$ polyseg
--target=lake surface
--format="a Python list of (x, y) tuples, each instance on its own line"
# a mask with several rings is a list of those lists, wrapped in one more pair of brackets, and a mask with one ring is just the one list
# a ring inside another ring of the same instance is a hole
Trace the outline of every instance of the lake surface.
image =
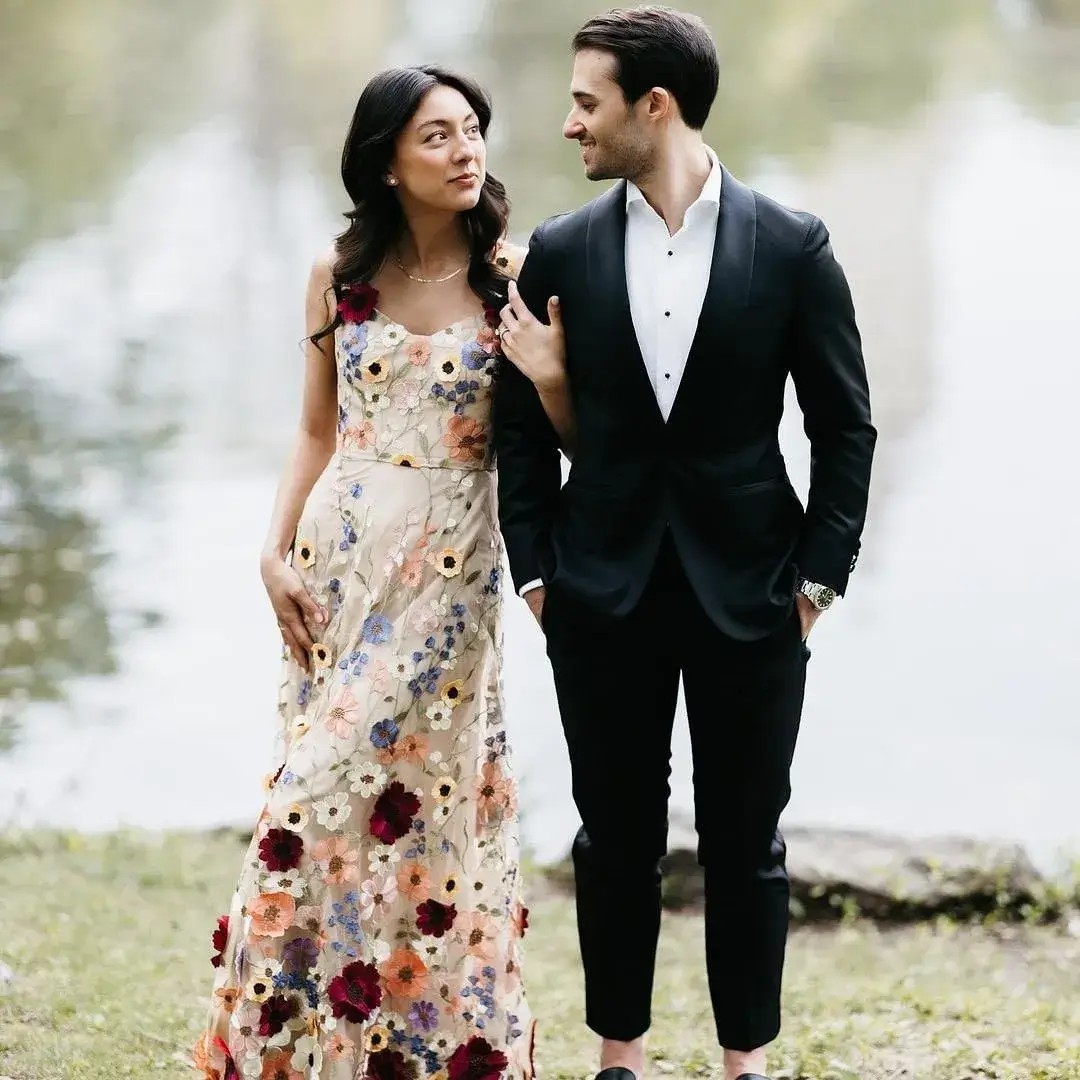
[[(89, 829), (253, 823), (272, 752), (278, 643), (256, 562), (279, 469), (295, 428), (300, 389), (303, 288), (310, 262), (339, 227), (345, 206), (336, 171), (344, 131), (363, 80), (383, 65), (440, 60), (475, 72), (497, 103), (489, 165), (511, 188), (516, 239), (545, 217), (596, 195), (559, 131), (567, 106), (568, 38), (595, 6), (574, 0), (432, 0), (358, 5), (341, 0), (151, 4), (51, 0), (0, 12), (0, 525), (0, 822), (49, 822)], [(724, 61), (721, 94), (706, 135), (731, 170), (775, 197), (822, 214), (854, 288), (880, 437), (869, 525), (849, 596), (814, 629), (810, 679), (788, 822), (1017, 838), (1046, 866), (1080, 845), (1076, 776), (1080, 774), (1080, 514), (1076, 499), (1080, 343), (1080, 3), (838, 0), (811, 8), (795, 0), (687, 3), (713, 25)], [(542, 857), (560, 852), (576, 823), (543, 643), (522, 603), (507, 598), (505, 686), (529, 842)], [(797, 488), (805, 492), (807, 454), (797, 411), (786, 419), (783, 444)], [(673, 765), (674, 803), (689, 806), (688, 739), (679, 725)]]

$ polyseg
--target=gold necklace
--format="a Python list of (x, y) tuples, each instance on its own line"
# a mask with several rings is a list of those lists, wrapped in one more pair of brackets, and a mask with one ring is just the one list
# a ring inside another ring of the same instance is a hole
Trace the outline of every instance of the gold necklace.
[(426, 284), (443, 283), (453, 279), (469, 267), (468, 262), (451, 273), (445, 276), (437, 278), (424, 278), (414, 275), (408, 271), (402, 262), (399, 256), (395, 255), (395, 261), (399, 269), (411, 280), (418, 283)]

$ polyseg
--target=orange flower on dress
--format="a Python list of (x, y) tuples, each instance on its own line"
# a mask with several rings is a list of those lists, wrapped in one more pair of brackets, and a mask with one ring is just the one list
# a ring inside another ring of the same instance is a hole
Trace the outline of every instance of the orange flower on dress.
[(220, 1007), (228, 1014), (233, 1013), (240, 993), (239, 988), (233, 987), (223, 987), (215, 990), (215, 996), (219, 999)]
[(509, 807), (513, 796), (511, 784), (503, 774), (499, 765), (492, 762), (485, 762), (478, 783), (478, 807), (481, 818), (487, 818), (497, 811)]
[(341, 1032), (334, 1031), (330, 1036), (325, 1051), (326, 1057), (330, 1060), (338, 1060), (346, 1057), (350, 1057), (354, 1054), (356, 1047), (355, 1043)]
[(431, 346), (425, 341), (419, 341), (412, 344), (408, 351), (408, 359), (411, 364), (418, 367), (426, 365), (431, 355)]
[(326, 837), (318, 842), (312, 852), (312, 857), (320, 871), (324, 882), (331, 884), (341, 884), (355, 881), (359, 878), (358, 850), (349, 848), (348, 842), (343, 837)]
[(342, 433), (342, 440), (344, 444), (361, 450), (367, 449), (375, 444), (375, 429), (372, 423), (365, 419), (359, 423), (346, 427)]
[(411, 1000), (420, 996), (426, 991), (429, 979), (429, 972), (420, 957), (409, 948), (398, 948), (378, 970), (386, 983), (387, 990), (392, 996)]
[(402, 565), (400, 569), (400, 579), (403, 584), (409, 587), (416, 587), (422, 583), (424, 560), (409, 557)]
[(462, 415), (455, 415), (449, 420), (448, 429), (441, 442), (450, 449), (450, 456), (452, 460), (465, 463), (483, 460), (488, 436), (485, 426), (474, 418)]
[(359, 721), (362, 715), (360, 708), (350, 689), (346, 688), (330, 705), (325, 722), (327, 728), (340, 739), (348, 738), (352, 733), (355, 726)]
[(454, 925), (454, 936), (465, 946), (467, 954), (486, 961), (491, 961), (495, 958), (494, 942), (496, 931), (496, 924), (490, 916), (478, 911), (468, 911), (458, 915)]
[(428, 869), (419, 862), (407, 861), (402, 864), (397, 873), (397, 880), (399, 892), (410, 900), (419, 903), (428, 899), (430, 895), (431, 879)]
[(293, 1069), (291, 1063), (291, 1054), (284, 1050), (275, 1050), (265, 1056), (259, 1080), (304, 1080), (303, 1074)]
[(282, 892), (260, 894), (247, 908), (252, 921), (252, 935), (263, 937), (281, 937), (292, 922), (296, 909), (295, 899), (289, 894)]
[(410, 761), (422, 767), (429, 749), (429, 742), (424, 736), (417, 734), (402, 735), (393, 748), (394, 757), (395, 761)]

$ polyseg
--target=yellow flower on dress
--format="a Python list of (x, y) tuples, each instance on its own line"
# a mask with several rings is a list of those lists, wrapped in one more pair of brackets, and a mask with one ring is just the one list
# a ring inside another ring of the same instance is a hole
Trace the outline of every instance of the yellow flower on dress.
[(245, 997), (249, 1000), (259, 1003), (266, 1001), (274, 992), (273, 980), (262, 973), (256, 973), (248, 983), (245, 989)]
[(312, 542), (306, 539), (297, 539), (294, 551), (294, 561), (296, 565), (303, 569), (311, 567), (315, 561), (315, 548)]
[(455, 780), (449, 776), (445, 776), (438, 780), (432, 790), (432, 797), (438, 802), (443, 803), (448, 801), (453, 795), (456, 789), (457, 785)]
[(408, 454), (398, 454), (390, 460), (392, 464), (403, 467), (414, 468), (418, 466), (416, 458)]
[(296, 833), (302, 832), (308, 823), (309, 817), (308, 810), (300, 804), (294, 803), (287, 808), (281, 820), (281, 826), (287, 830)]
[(370, 1053), (375, 1053), (385, 1049), (389, 1044), (391, 1037), (391, 1033), (388, 1028), (382, 1025), (374, 1025), (366, 1032), (364, 1041), (365, 1049)]
[(326, 668), (330, 667), (332, 663), (331, 653), (329, 647), (323, 643), (319, 642), (312, 645), (311, 653), (313, 662), (317, 667)]
[(298, 738), (306, 734), (310, 727), (306, 714), (299, 714), (291, 720), (290, 731), (293, 738)]
[(449, 579), (457, 576), (461, 573), (463, 558), (462, 553), (450, 548), (446, 548), (434, 554), (433, 559), (436, 570), (445, 577)]
[(363, 382), (373, 384), (384, 382), (389, 374), (390, 366), (384, 357), (380, 356), (368, 360), (361, 368)]
[(441, 694), (442, 701), (453, 709), (462, 699), (464, 688), (464, 684), (462, 680), (455, 680), (446, 684), (443, 688)]
[(443, 882), (441, 890), (443, 897), (448, 900), (452, 900), (458, 894), (460, 887), (460, 883), (457, 875), (451, 875)]

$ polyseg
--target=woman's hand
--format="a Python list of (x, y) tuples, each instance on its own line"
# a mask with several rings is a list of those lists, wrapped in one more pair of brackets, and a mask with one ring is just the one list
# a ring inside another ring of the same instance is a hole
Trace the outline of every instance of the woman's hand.
[(562, 387), (566, 377), (566, 357), (565, 340), (558, 297), (551, 297), (548, 302), (549, 326), (534, 317), (520, 296), (515, 281), (509, 283), (509, 302), (501, 311), (502, 324), (499, 331), (503, 352), (532, 383), (540, 394), (550, 393)]
[(320, 627), (325, 625), (327, 616), (325, 612), (309, 594), (298, 573), (278, 556), (272, 554), (263, 556), (261, 563), (261, 574), (284, 642), (296, 663), (309, 674), (311, 669), (310, 655), (313, 643), (305, 618), (312, 624)]

